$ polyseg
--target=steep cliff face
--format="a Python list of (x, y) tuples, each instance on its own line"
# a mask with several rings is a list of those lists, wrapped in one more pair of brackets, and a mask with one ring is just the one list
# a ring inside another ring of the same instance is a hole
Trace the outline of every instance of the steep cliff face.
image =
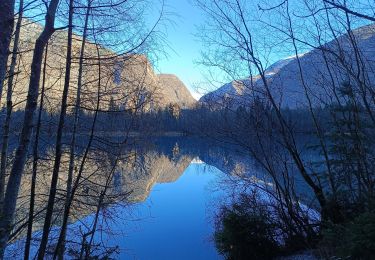
[[(338, 89), (343, 83), (350, 82), (355, 91), (361, 92), (361, 85), (371, 86), (375, 79), (375, 62), (374, 57), (375, 51), (375, 24), (364, 26), (352, 31), (351, 35), (345, 34), (317, 48), (296, 57), (289, 57), (272, 64), (265, 72), (267, 83), (276, 102), (282, 107), (296, 108), (304, 106), (308, 103), (307, 94), (313, 106), (324, 103), (329, 103), (335, 100)], [(240, 105), (248, 105), (252, 98), (257, 97), (267, 96), (263, 82), (258, 75), (250, 78), (231, 82), (214, 91), (207, 94), (200, 99), (202, 103), (213, 106), (220, 107), (224, 104), (231, 107), (237, 107)], [(299, 63), (301, 67), (300, 71)]]
[(161, 97), (162, 103), (169, 103), (167, 102), (178, 104), (182, 108), (190, 108), (195, 107), (196, 101), (182, 81), (176, 76), (172, 74), (157, 74), (161, 87)]
[[(85, 48), (85, 56), (83, 72), (82, 101), (82, 106), (92, 109), (96, 106), (96, 97), (100, 88), (100, 109), (107, 109), (114, 104), (120, 108), (149, 110), (166, 107), (171, 103), (175, 103), (182, 107), (190, 106), (193, 99), (185, 86), (176, 76), (160, 77), (154, 73), (153, 66), (145, 55), (139, 54), (118, 55), (112, 51), (88, 41)], [(52, 112), (58, 110), (61, 100), (63, 87), (67, 37), (67, 31), (56, 31), (49, 43), (47, 59), (46, 80), (46, 95), (48, 102), (46, 109)], [(25, 20), (21, 30), (20, 49), (21, 54), (17, 66), (19, 70), (16, 76), (16, 83), (13, 93), (15, 109), (23, 109), (26, 101), (33, 47), (36, 39), (42, 30), (42, 25)], [(78, 64), (82, 40), (80, 36), (74, 35), (72, 48), (73, 56), (69, 97), (69, 105), (73, 105), (76, 97), (78, 73)], [(6, 95), (3, 95), (2, 104), (5, 104)], [(99, 74), (100, 76), (100, 86), (99, 85)], [(102, 58), (100, 63), (97, 61)]]

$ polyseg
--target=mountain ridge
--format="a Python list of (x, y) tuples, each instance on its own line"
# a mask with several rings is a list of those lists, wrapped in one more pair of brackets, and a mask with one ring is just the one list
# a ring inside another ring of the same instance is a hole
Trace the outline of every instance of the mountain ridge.
[[(112, 102), (118, 107), (130, 109), (141, 101), (145, 103), (144, 109), (148, 111), (153, 109), (166, 108), (171, 102), (183, 108), (194, 105), (190, 98), (191, 94), (181, 80), (175, 75), (160, 80), (160, 76), (155, 73), (152, 65), (145, 54), (128, 54), (120, 56), (110, 50), (98, 45), (100, 55), (106, 58), (101, 63), (101, 73), (103, 85), (101, 92), (100, 109), (108, 109)], [(65, 73), (64, 69), (66, 53), (66, 38), (68, 33), (64, 30), (54, 32), (49, 44), (47, 57), (46, 84), (46, 94), (49, 104), (48, 111), (56, 112), (61, 103), (63, 81)], [(44, 26), (25, 18), (21, 28), (19, 48), (21, 55), (16, 66), (20, 68), (13, 91), (14, 110), (20, 110), (24, 109), (27, 97), (27, 87), (29, 83), (29, 74), (32, 58), (32, 49), (38, 37)], [(83, 76), (84, 84), (82, 88), (82, 106), (91, 109), (95, 108), (94, 100), (97, 94), (98, 65), (95, 60), (97, 57), (96, 46), (93, 42), (87, 41), (85, 48), (85, 56)], [(68, 96), (68, 104), (71, 108), (75, 102), (78, 73), (78, 63), (82, 37), (73, 34), (72, 53), (73, 58), (72, 63), (70, 88)], [(182, 100), (179, 95), (173, 95), (169, 88), (184, 94)], [(6, 105), (6, 95), (2, 95), (2, 105)]]
[[(299, 54), (298, 59), (294, 56), (282, 59), (270, 65), (264, 72), (267, 79), (267, 83), (275, 101), (282, 107), (296, 108), (305, 106), (308, 102), (308, 96), (313, 105), (324, 104), (328, 104), (336, 99), (335, 95), (339, 86), (343, 85), (346, 81), (351, 83), (355, 89), (360, 89), (361, 79), (364, 84), (371, 84), (375, 80), (373, 75), (369, 72), (375, 70), (375, 24), (372, 24), (363, 26), (351, 31), (351, 35), (344, 34), (306, 53)], [(198, 101), (204, 105), (214, 108), (247, 106), (255, 96), (268, 98), (262, 81), (259, 75), (252, 78), (248, 78), (232, 81), (215, 90), (205, 95)], [(361, 58), (361, 64), (357, 64), (356, 58), (356, 54), (353, 50), (358, 48)], [(363, 73), (362, 79), (355, 78), (358, 73)], [(241, 85), (241, 91), (236, 91), (236, 85)], [(302, 74), (300, 73), (299, 62), (301, 66)]]

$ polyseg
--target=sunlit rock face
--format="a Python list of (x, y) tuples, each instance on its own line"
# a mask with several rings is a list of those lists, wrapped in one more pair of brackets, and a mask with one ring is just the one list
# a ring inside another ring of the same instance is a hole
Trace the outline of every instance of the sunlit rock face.
[(193, 108), (197, 103), (187, 88), (181, 80), (176, 76), (172, 74), (157, 74), (161, 86), (164, 86), (160, 90), (160, 97), (163, 103), (165, 104), (169, 102), (173, 104), (178, 104), (182, 108)]
[[(375, 25), (373, 24), (354, 29), (351, 33), (351, 38), (347, 33), (325, 44), (306, 53), (298, 54), (298, 59), (294, 56), (279, 61), (273, 64), (264, 71), (265, 79), (269, 89), (277, 105), (281, 107), (297, 108), (307, 106), (309, 97), (313, 106), (323, 105), (338, 101), (337, 98), (338, 89), (344, 84), (349, 82), (355, 92), (363, 95), (363, 88), (367, 88), (371, 87), (375, 77), (373, 72), (375, 68), (375, 62), (374, 58), (375, 50)], [(207, 94), (200, 99), (200, 102), (214, 108), (226, 106), (233, 108), (243, 105), (248, 105), (256, 98), (267, 98), (267, 93), (263, 79), (258, 75), (251, 78), (237, 80), (226, 84), (217, 90)]]
[[(193, 99), (187, 88), (176, 76), (170, 75), (166, 77), (156, 75), (151, 64), (146, 55), (133, 53), (119, 56), (112, 51), (100, 45), (96, 45), (87, 40), (85, 47), (81, 97), (82, 106), (91, 109), (96, 108), (99, 93), (100, 109), (124, 109), (148, 111), (165, 107), (174, 102), (182, 108), (193, 105)], [(60, 106), (65, 74), (65, 63), (67, 46), (67, 31), (59, 30), (54, 33), (48, 45), (47, 64), (45, 78), (45, 94), (47, 98), (46, 109), (51, 112), (56, 112)], [(17, 67), (20, 71), (16, 76), (13, 98), (14, 109), (23, 109), (26, 102), (30, 73), (30, 68), (33, 54), (32, 50), (36, 40), (43, 28), (42, 26), (24, 18), (24, 23), (21, 29), (20, 46), (21, 55), (18, 61)], [(69, 109), (75, 102), (78, 83), (79, 61), (82, 40), (80, 36), (74, 35), (72, 46), (72, 61), (70, 87), (68, 97)], [(3, 95), (2, 104), (5, 104), (6, 95)], [(43, 74), (41, 80), (41, 86), (43, 81)]]
[(227, 107), (231, 108), (233, 107), (237, 107), (241, 105), (246, 105), (247, 101), (244, 97), (246, 89), (245, 81), (238, 80), (240, 81), (233, 81), (224, 85), (216, 90), (208, 93), (200, 98), (199, 102), (208, 106), (213, 109), (218, 109)]

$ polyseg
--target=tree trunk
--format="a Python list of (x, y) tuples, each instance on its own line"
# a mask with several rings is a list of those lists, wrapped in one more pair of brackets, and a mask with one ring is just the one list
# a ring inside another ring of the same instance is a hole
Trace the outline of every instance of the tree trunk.
[[(19, 12), (15, 32), (11, 62), (8, 75), (9, 74), (7, 90), (7, 104), (6, 102), (7, 109), (5, 122), (3, 128), (3, 137), (1, 153), (0, 170), (0, 210), (3, 203), (4, 198), (5, 184), (5, 179), (7, 159), (7, 155), (10, 123), (12, 110), (13, 103), (12, 105), (13, 84), (15, 69), (17, 62), (18, 49), (20, 33), (21, 26), (23, 15), (23, 0), (20, 0), (19, 7)], [(0, 98), (1, 100), (1, 93)]]
[(63, 92), (60, 115), (57, 133), (55, 148), (55, 158), (52, 176), (50, 189), (45, 220), (44, 222), (42, 239), (40, 244), (38, 258), (40, 260), (44, 260), (45, 252), (47, 247), (48, 239), (52, 218), (57, 188), (58, 178), (61, 160), (62, 152), (62, 138), (65, 119), (67, 107), (67, 100), (69, 88), (70, 80), (72, 48), (73, 7), (73, 0), (69, 0), (69, 15), (68, 34), (67, 51), (65, 73), (64, 87)]
[(1, 0), (0, 5), (0, 101), (1, 101), (3, 86), (7, 69), (7, 62), (9, 50), (9, 46), (11, 41), (14, 23), (14, 12), (15, 0)]
[(33, 219), (34, 213), (35, 194), (36, 180), (38, 161), (39, 157), (38, 153), (39, 143), (40, 130), (41, 126), (41, 119), (44, 103), (45, 82), (47, 62), (48, 50), (48, 44), (47, 44), (45, 52), (43, 72), (42, 87), (41, 94), (40, 103), (37, 122), (36, 129), (35, 140), (33, 150), (33, 162), (32, 175), (30, 195), (29, 213), (28, 222), (27, 235), (25, 245), (24, 260), (28, 260), (29, 258), (30, 248), (32, 236)]
[(0, 221), (0, 259), (2, 259), (4, 255), (5, 249), (11, 230), (15, 212), (17, 199), (22, 176), (24, 169), (29, 144), (33, 126), (34, 113), (36, 109), (38, 96), (40, 76), (41, 74), (41, 65), (43, 57), (44, 48), (54, 31), (54, 23), (56, 11), (58, 6), (59, 0), (51, 0), (47, 11), (45, 28), (36, 41), (33, 54), (33, 59), (31, 65), (31, 74), (25, 111), (23, 126), (21, 132), (20, 141), (16, 151), (14, 162), (10, 173), (3, 206), (3, 215)]
[(79, 64), (78, 81), (77, 88), (76, 101), (74, 111), (74, 117), (73, 130), (71, 142), (70, 147), (70, 155), (68, 172), (68, 176), (66, 190), (66, 197), (64, 213), (63, 222), (61, 227), (61, 231), (58, 242), (56, 248), (58, 259), (63, 259), (63, 255), (65, 250), (65, 244), (66, 232), (69, 216), (69, 209), (71, 202), (70, 203), (71, 198), (72, 182), (73, 181), (75, 148), (77, 127), (78, 123), (80, 109), (81, 94), (82, 82), (83, 66), (85, 47), (87, 35), (88, 20), (90, 11), (91, 4), (91, 0), (88, 0), (86, 13), (85, 16), (85, 21), (83, 35), (79, 60)]

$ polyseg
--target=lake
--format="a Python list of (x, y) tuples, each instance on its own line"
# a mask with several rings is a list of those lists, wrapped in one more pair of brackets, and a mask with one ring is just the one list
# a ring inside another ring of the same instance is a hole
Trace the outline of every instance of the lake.
[[(249, 187), (249, 182), (243, 185), (243, 178), (262, 185), (272, 185), (270, 179), (247, 151), (237, 146), (195, 138), (172, 136), (141, 141), (128, 142), (125, 149), (119, 152), (117, 148), (105, 149), (94, 149), (88, 155), (71, 210), (66, 243), (66, 259), (75, 259), (84, 254), (88, 248), (91, 256), (102, 257), (108, 255), (115, 259), (222, 259), (216, 249), (213, 240), (216, 215), (221, 207), (230, 202), (234, 194), (239, 194)], [(53, 147), (46, 146), (41, 152), (42, 156), (38, 166), (37, 190), (35, 207), (37, 214), (34, 219), (32, 254), (36, 254), (44, 220), (44, 213), (49, 187), (53, 154)], [(16, 217), (18, 225), (12, 243), (7, 250), (7, 256), (12, 259), (21, 257), (27, 230), (22, 225), (28, 213), (30, 183), (29, 166), (22, 182)], [(62, 159), (54, 219), (54, 226), (51, 232), (49, 249), (52, 253), (62, 220), (69, 154), (64, 152)], [(296, 174), (295, 179), (297, 192), (306, 197), (310, 192)], [(77, 168), (82, 162), (82, 151), (75, 158)], [(105, 197), (99, 207), (98, 200), (105, 189)]]
[[(213, 241), (215, 214), (217, 210), (230, 196), (232, 191), (231, 180), (247, 175), (259, 177), (260, 170), (246, 152), (237, 147), (211, 142), (201, 139), (182, 137), (165, 137), (150, 140), (142, 144), (128, 145), (128, 149), (122, 152), (123, 157), (115, 159), (111, 152), (96, 151), (90, 154), (85, 164), (85, 179), (81, 183), (73, 206), (72, 206), (67, 238), (67, 258), (77, 258), (84, 244), (92, 238), (91, 249), (93, 255), (102, 256), (109, 253), (114, 259), (221, 259)], [(53, 160), (41, 160), (38, 170), (44, 174), (38, 174), (36, 212), (42, 212), (48, 192), (49, 174)], [(27, 216), (30, 181), (30, 175), (26, 173), (23, 181), (17, 212), (17, 218), (20, 222)], [(26, 231), (20, 227), (12, 245), (7, 248), (8, 258), (19, 258), (22, 253)], [(39, 214), (34, 221), (34, 226), (32, 254), (36, 253), (43, 223), (43, 214)], [(62, 203), (56, 203), (55, 225), (51, 232), (50, 249), (56, 243), (61, 217)], [(105, 181), (107, 176), (111, 176), (106, 201), (99, 211), (95, 204), (98, 200), (99, 194), (98, 190)], [(63, 198), (68, 158), (68, 154), (64, 153), (60, 176), (58, 201)], [(42, 152), (44, 158), (51, 158), (54, 149), (47, 146)], [(82, 155), (78, 155), (76, 159), (78, 166)], [(95, 233), (91, 234), (95, 224)]]
[[(128, 221), (125, 225), (121, 225), (121, 230), (125, 236), (118, 235), (114, 237), (114, 241), (118, 241), (121, 249), (120, 254), (120, 258), (138, 259), (221, 259), (212, 242), (213, 224), (210, 218), (210, 210), (209, 206), (213, 204), (212, 200), (215, 196), (212, 192), (210, 185), (213, 185), (216, 180), (221, 177), (223, 173), (219, 170), (213, 167), (208, 167), (203, 163), (193, 163), (188, 166), (177, 180), (170, 183), (164, 183), (156, 184), (152, 189), (151, 193), (145, 201), (134, 206), (132, 210), (133, 218), (127, 217)], [(128, 208), (124, 207), (117, 210), (124, 215), (129, 215)]]

